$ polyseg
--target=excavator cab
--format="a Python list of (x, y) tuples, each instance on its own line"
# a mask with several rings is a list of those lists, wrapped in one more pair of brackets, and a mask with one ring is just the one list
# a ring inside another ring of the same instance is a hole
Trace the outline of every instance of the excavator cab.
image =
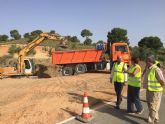
[(32, 65), (31, 61), (28, 59), (24, 59), (24, 71), (25, 75), (32, 75), (33, 68)]

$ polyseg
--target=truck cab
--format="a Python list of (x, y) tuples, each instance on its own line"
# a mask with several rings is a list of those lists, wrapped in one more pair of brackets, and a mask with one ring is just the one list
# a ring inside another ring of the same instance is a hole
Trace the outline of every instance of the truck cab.
[(110, 51), (111, 57), (111, 61), (114, 62), (117, 60), (117, 56), (121, 56), (122, 57), (122, 61), (128, 64), (129, 66), (131, 64), (131, 60), (130, 51), (127, 43), (121, 42), (116, 42), (118, 43), (113, 43), (111, 47), (111, 53)]

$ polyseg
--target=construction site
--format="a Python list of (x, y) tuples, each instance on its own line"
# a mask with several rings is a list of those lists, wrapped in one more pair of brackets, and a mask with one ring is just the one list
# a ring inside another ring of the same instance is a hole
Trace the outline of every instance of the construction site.
[(73, 0), (67, 1), (49, 0), (37, 1), (39, 0), (31, 1), (14, 0), (12, 1), (1, 1), (0, 13), (1, 17), (0, 26), (0, 118), (0, 124), (81, 124), (85, 123), (92, 124), (164, 124), (165, 120), (163, 116), (165, 113), (165, 96), (164, 92), (165, 82), (165, 47), (164, 22), (165, 17), (163, 11), (165, 8), (165, 2), (160, 0), (156, 1), (111, 1), (106, 0), (98, 1), (79, 1)]
[[(52, 51), (52, 57), (39, 58), (45, 54), (41, 49), (36, 50), (39, 57), (35, 57), (35, 64), (40, 66), (35, 68), (36, 70), (34, 74), (31, 74), (26, 70), (26, 60), (30, 62), (30, 60), (26, 58), (26, 52), (28, 52), (39, 45), (38, 41), (42, 42), (44, 40), (39, 40), (43, 37), (56, 39), (55, 35), (48, 35), (47, 33), (43, 33), (34, 40), (27, 45), (22, 48), (18, 55), (18, 62), (17, 66), (13, 67), (13, 63), (11, 62), (12, 65), (8, 67), (1, 67), (1, 76), (0, 85), (1, 89), (0, 94), (2, 96), (0, 102), (0, 123), (4, 124), (21, 124), (25, 123), (32, 124), (46, 123), (48, 124), (57, 123), (64, 120), (77, 115), (81, 115), (82, 111), (82, 105), (84, 91), (88, 93), (89, 105), (92, 109), (101, 104), (105, 102), (115, 102), (116, 97), (113, 84), (110, 83), (110, 74), (109, 61), (102, 59), (104, 49), (95, 49), (64, 51)], [(119, 42), (121, 43), (114, 43), (110, 49), (112, 54), (112, 61), (117, 59), (116, 57), (120, 55), (126, 63), (130, 64), (130, 55), (128, 47), (125, 43)], [(122, 93), (125, 97), (127, 93), (127, 86), (125, 86)], [(6, 48), (2, 45), (1, 51), (5, 53)], [(144, 62), (139, 63), (143, 69), (145, 65)], [(24, 61), (20, 62), (19, 61), (21, 57), (24, 58)], [(124, 47), (125, 52), (121, 51)], [(118, 50), (114, 52), (113, 50)], [(31, 66), (33, 64), (28, 64)], [(25, 72), (27, 71), (27, 75)], [(112, 48), (115, 47), (116, 49)]]
[[(1, 75), (0, 86), (2, 89), (0, 93), (3, 97), (1, 98), (0, 105), (0, 122), (13, 124), (16, 123), (28, 123), (32, 124), (41, 123), (45, 123), (49, 124), (56, 123), (63, 120), (81, 113), (82, 109), (82, 97), (84, 92), (89, 92), (89, 103), (91, 107), (93, 107), (105, 101), (114, 101), (115, 95), (113, 88), (113, 85), (110, 85), (109, 80), (110, 73), (106, 66), (110, 64), (101, 58), (103, 53), (103, 49), (93, 49), (74, 51), (52, 52), (52, 58), (43, 59), (39, 57), (36, 62), (39, 66), (36, 70), (34, 74), (30, 74), (33, 72), (28, 72), (28, 68), (32, 70), (31, 64), (29, 59), (25, 59), (27, 52), (36, 47), (42, 42), (45, 37), (50, 39), (57, 40), (61, 40), (59, 35), (48, 35), (47, 33), (43, 33), (23, 48), (19, 53), (17, 66), (13, 66), (13, 62), (11, 60), (9, 67), (1, 67)], [(129, 62), (129, 50), (127, 53), (123, 53), (127, 62)], [(117, 47), (123, 45), (124, 48), (126, 44), (122, 43), (115, 43)], [(120, 50), (114, 57), (122, 53)], [(61, 73), (59, 70), (60, 66), (62, 68)], [(40, 51), (38, 51), (41, 55), (44, 54)], [(1, 52), (2, 51), (4, 46), (2, 46)], [(26, 61), (29, 61), (28, 65)], [(124, 90), (123, 94), (126, 92)]]

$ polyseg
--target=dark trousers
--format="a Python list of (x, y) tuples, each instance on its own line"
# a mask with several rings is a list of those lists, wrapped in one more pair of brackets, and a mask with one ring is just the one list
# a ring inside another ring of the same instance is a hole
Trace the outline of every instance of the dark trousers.
[(139, 95), (140, 95), (140, 88), (139, 87), (135, 87), (128, 85), (127, 98), (127, 111), (130, 112), (134, 112), (134, 104), (137, 110), (137, 112), (143, 111), (142, 110), (143, 108), (141, 103)]
[(116, 106), (120, 106), (122, 99), (122, 95), (121, 95), (124, 83), (114, 82), (114, 85), (117, 98)]

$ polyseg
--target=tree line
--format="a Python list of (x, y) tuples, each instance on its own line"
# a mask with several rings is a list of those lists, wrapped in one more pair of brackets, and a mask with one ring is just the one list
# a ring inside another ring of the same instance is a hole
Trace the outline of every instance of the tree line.
[[(16, 40), (20, 40), (22, 37), (18, 30), (14, 29), (10, 31), (11, 40), (10, 38), (9, 40), (9, 36), (5, 34), (1, 35), (0, 36), (0, 42), (4, 42)], [(23, 38), (27, 38), (29, 42), (35, 38), (41, 33), (44, 31), (41, 30), (33, 30), (35, 31), (25, 33), (23, 36)], [(56, 31), (52, 30), (48, 33), (56, 33), (54, 32)]]
[[(36, 38), (39, 34), (43, 32), (42, 30), (35, 30), (31, 32), (29, 32), (25, 33), (22, 37), (18, 30), (14, 29), (10, 31), (10, 35), (11, 39), (9, 39), (9, 36), (5, 34), (1, 35), (0, 36), (0, 42), (5, 42), (9, 41), (18, 40), (22, 38), (24, 38), (28, 39), (27, 41), (29, 42)], [(92, 41), (89, 37), (93, 35), (90, 30), (85, 29), (81, 31), (81, 36), (87, 38), (84, 40), (84, 44), (86, 45), (88, 45), (92, 44)], [(69, 41), (74, 42), (80, 43), (80, 40), (76, 37), (78, 36), (66, 36), (66, 37)], [(53, 34), (57, 33), (53, 30), (52, 30), (48, 33)]]
[[(150, 53), (154, 54), (160, 58), (161, 54), (165, 55), (165, 50), (163, 46), (163, 44), (161, 40), (158, 36), (147, 36), (139, 40), (138, 45), (139, 46), (131, 47), (130, 45), (131, 52), (132, 50), (132, 55), (137, 56), (139, 56), (142, 60)], [(118, 28), (113, 28), (112, 30), (107, 33), (107, 41), (108, 45), (106, 46), (110, 47), (110, 45), (116, 42), (125, 42), (129, 45), (130, 44), (129, 39), (127, 35), (127, 31), (126, 29)], [(83, 29), (80, 34), (85, 39), (83, 42), (84, 45), (92, 45), (92, 43), (93, 41), (89, 38), (94, 35), (93, 34), (89, 29)], [(35, 38), (41, 33), (44, 32), (41, 30), (33, 30), (35, 31), (25, 33), (23, 36), (23, 38), (27, 39), (27, 42), (29, 42), (33, 40)], [(22, 38), (18, 30), (15, 29), (10, 31), (10, 35), (12, 39), (10, 39), (10, 41), (14, 40), (18, 40)], [(76, 48), (76, 43), (80, 44), (80, 41), (77, 36), (66, 36), (67, 40), (74, 44), (72, 44), (73, 49), (75, 46)], [(7, 35), (3, 34), (4, 35), (0, 35), (0, 42), (5, 42), (9, 41), (9, 37)], [(53, 34), (57, 33), (53, 30), (52, 30), (48, 33)], [(100, 40), (95, 43), (101, 43), (105, 42), (102, 40)], [(95, 44), (94, 42), (93, 44)], [(165, 58), (164, 59), (165, 61)]]

